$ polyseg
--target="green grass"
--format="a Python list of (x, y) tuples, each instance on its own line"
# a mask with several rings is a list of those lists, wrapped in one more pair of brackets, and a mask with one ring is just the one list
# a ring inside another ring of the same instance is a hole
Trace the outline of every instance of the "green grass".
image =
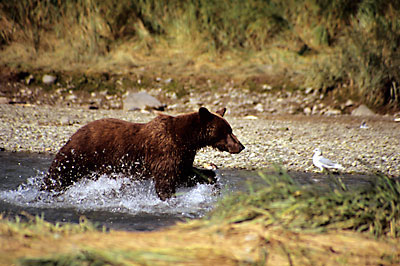
[(162, 76), (185, 80), (189, 77), (194, 77), (218, 80), (221, 86), (228, 79), (237, 80), (252, 90), (263, 85), (253, 81), (267, 83), (275, 88), (293, 86), (300, 88), (312, 87), (326, 93), (336, 89), (335, 95), (354, 98), (375, 107), (400, 108), (399, 74), (400, 58), (398, 47), (400, 40), (400, 1), (368, 0), (349, 1), (345, 0), (295, 0), (208, 1), (104, 0), (69, 0), (65, 1), (47, 0), (34, 0), (8, 1), (2, 0), (0, 4), (0, 64), (14, 69), (33, 70), (31, 69), (80, 72), (109, 72), (151, 77)]
[(337, 176), (331, 176), (332, 182), (328, 187), (308, 186), (300, 186), (285, 173), (268, 176), (259, 173), (264, 183), (250, 184), (247, 192), (237, 192), (223, 199), (209, 216), (199, 220), (190, 221), (161, 231), (147, 232), (128, 232), (99, 230), (97, 226), (82, 218), (79, 224), (50, 224), (41, 217), (32, 217), (26, 214), (28, 221), (22, 221), (17, 217), (13, 222), (0, 216), (0, 263), (24, 265), (147, 265), (184, 265), (191, 264), (208, 265), (212, 264), (225, 265), (251, 264), (268, 265), (364, 265), (368, 264), (381, 265), (397, 265), (400, 260), (400, 247), (398, 241), (400, 234), (400, 182), (380, 175), (369, 185), (353, 190), (348, 189)]
[(279, 225), (293, 231), (302, 231), (325, 232), (331, 230), (350, 230), (360, 232), (367, 232), (377, 237), (387, 236), (394, 237), (400, 237), (400, 182), (383, 176), (377, 176), (370, 185), (350, 190), (342, 182), (340, 178), (331, 176), (332, 182), (330, 189), (315, 186), (301, 186), (297, 184), (286, 174), (269, 176), (259, 173), (266, 185), (250, 185), (249, 193), (240, 192), (224, 199), (210, 215), (211, 220), (215, 219), (221, 221), (231, 223), (258, 223), (266, 227), (273, 225)]
[(6, 219), (0, 213), (0, 223), (7, 226), (8, 230), (7, 234), (12, 235), (16, 235), (20, 234), (26, 237), (33, 237), (47, 233), (52, 236), (58, 237), (63, 234), (72, 234), (88, 232), (101, 231), (99, 230), (105, 231), (105, 228), (99, 228), (99, 226), (91, 222), (84, 217), (81, 217), (78, 224), (68, 223), (62, 223), (64, 224), (57, 223), (53, 224), (45, 221), (43, 215), (34, 217), (27, 213), (23, 212), (20, 216), (16, 216), (15, 219)]

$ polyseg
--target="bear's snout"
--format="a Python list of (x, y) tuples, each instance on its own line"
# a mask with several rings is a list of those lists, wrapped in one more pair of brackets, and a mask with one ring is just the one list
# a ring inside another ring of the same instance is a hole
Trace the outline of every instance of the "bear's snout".
[(214, 147), (215, 147), (221, 151), (226, 151), (233, 154), (239, 153), (245, 148), (240, 142), (234, 134), (228, 134), (226, 138), (221, 140), (214, 145)]

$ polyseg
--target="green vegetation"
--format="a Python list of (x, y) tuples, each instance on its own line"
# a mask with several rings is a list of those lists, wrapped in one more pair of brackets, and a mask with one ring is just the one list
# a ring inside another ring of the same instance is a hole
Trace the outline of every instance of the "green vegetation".
[(25, 214), (30, 219), (23, 223), (18, 216), (14, 222), (0, 217), (0, 264), (41, 265), (166, 265), (172, 264), (183, 265), (191, 264), (209, 265), (214, 263), (220, 265), (254, 264), (259, 265), (397, 265), (400, 261), (400, 245), (398, 240), (400, 235), (400, 182), (384, 177), (378, 177), (369, 185), (352, 192), (337, 178), (332, 177), (332, 185), (325, 187), (311, 187), (298, 185), (286, 174), (268, 176), (260, 174), (265, 183), (249, 184), (249, 191), (236, 193), (222, 200), (214, 211), (204, 219), (191, 221), (160, 231), (142, 233), (99, 230), (96, 226), (82, 218), (79, 224), (50, 224), (41, 217), (31, 217)]
[[(0, 214), (0, 221), (2, 226), (7, 225), (8, 229), (7, 234), (11, 235), (16, 234), (21, 234), (27, 237), (36, 237), (48, 233), (49, 235), (53, 234), (59, 237), (63, 234), (70, 234), (90, 232), (98, 231), (99, 227), (92, 223), (84, 217), (80, 217), (79, 224), (71, 224), (65, 223), (61, 225), (60, 223), (52, 224), (45, 221), (43, 215), (42, 217), (36, 216), (34, 217), (29, 214), (24, 212), (21, 215), (26, 218), (27, 221), (23, 221), (20, 216), (16, 216), (14, 221), (10, 221), (6, 219)], [(101, 229), (105, 232), (105, 227)]]
[(179, 79), (213, 79), (222, 84), (229, 79), (238, 80), (240, 84), (254, 88), (255, 84), (259, 87), (266, 83), (276, 88), (289, 87), (303, 88), (312, 87), (327, 93), (332, 91), (335, 97), (348, 96), (376, 107), (399, 107), (400, 99), (399, 77), (400, 56), (398, 45), (400, 41), (400, 1), (366, 0), (347, 1), (343, 0), (295, 0), (208, 1), (104, 0), (69, 0), (65, 1), (49, 0), (31, 0), (11, 1), (1, 0), (0, 5), (0, 64), (13, 69), (31, 70), (36, 69), (61, 71), (124, 73), (138, 77), (147, 76), (151, 77), (164, 76)]
[(400, 185), (399, 181), (384, 177), (377, 177), (370, 185), (349, 191), (339, 178), (331, 176), (333, 190), (321, 187), (320, 189), (315, 185), (307, 187), (298, 185), (286, 173), (279, 176), (267, 176), (260, 174), (266, 185), (250, 186), (250, 193), (238, 193), (224, 199), (212, 213), (210, 218), (231, 223), (259, 223), (263, 226), (279, 225), (289, 230), (299, 231), (325, 232), (329, 230), (353, 230), (359, 232), (368, 232), (377, 237), (387, 236), (400, 237)]

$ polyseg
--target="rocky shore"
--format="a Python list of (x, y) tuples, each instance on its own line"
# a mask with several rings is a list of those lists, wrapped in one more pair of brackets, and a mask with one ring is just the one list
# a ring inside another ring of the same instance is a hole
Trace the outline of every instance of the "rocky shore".
[[(312, 163), (312, 150), (318, 146), (324, 152), (324, 156), (343, 165), (345, 173), (383, 173), (390, 176), (400, 176), (400, 123), (394, 121), (394, 117), (386, 116), (358, 117), (347, 115), (330, 116), (312, 115), (289, 115), (277, 114), (255, 115), (239, 114), (230, 108), (225, 118), (231, 123), (234, 132), (240, 140), (247, 148), (239, 154), (233, 155), (208, 148), (200, 151), (196, 157), (195, 164), (200, 166), (206, 163), (212, 163), (221, 168), (260, 169), (266, 169), (271, 168), (275, 165), (280, 165), (290, 171), (313, 172), (319, 171)], [(122, 119), (133, 122), (147, 122), (158, 114), (150, 112), (114, 110), (91, 110), (81, 107), (68, 108), (43, 105), (24, 105), (0, 104), (0, 150), (20, 152), (56, 153), (60, 148), (76, 130), (91, 121), (102, 118), (111, 117)], [(173, 115), (177, 113), (173, 110), (166, 111)], [(365, 121), (365, 127), (359, 127)]]

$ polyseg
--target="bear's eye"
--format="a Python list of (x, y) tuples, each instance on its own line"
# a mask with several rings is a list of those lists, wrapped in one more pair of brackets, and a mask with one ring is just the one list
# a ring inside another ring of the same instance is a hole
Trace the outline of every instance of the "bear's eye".
[(232, 129), (230, 127), (226, 127), (219, 130), (220, 135), (219, 133), (219, 135), (223, 138), (224, 138), (228, 135), (232, 134)]
[(230, 126), (226, 126), (222, 128), (221, 131), (223, 134), (224, 132), (224, 135), (232, 134), (232, 128)]

